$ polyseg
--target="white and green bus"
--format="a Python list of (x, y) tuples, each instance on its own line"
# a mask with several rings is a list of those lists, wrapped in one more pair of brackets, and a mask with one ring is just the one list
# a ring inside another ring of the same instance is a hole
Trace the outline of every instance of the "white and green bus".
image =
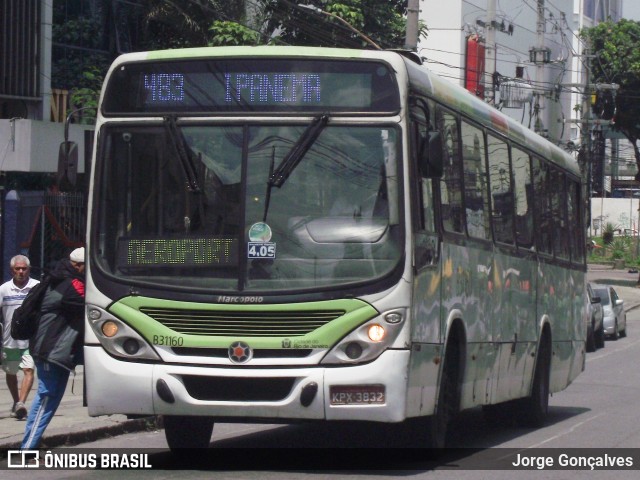
[(574, 158), (460, 88), (442, 80), (407, 55), (393, 52), (287, 47), (223, 47), (135, 53), (120, 56), (108, 71), (99, 107), (89, 205), (85, 379), (89, 414), (161, 415), (170, 448), (209, 446), (214, 422), (264, 423), (343, 420), (417, 425), (424, 446), (445, 447), (447, 427), (460, 410), (481, 406), (491, 415), (507, 409), (528, 426), (542, 424), (551, 394), (567, 387), (584, 368), (586, 327), (584, 205), (580, 172)]

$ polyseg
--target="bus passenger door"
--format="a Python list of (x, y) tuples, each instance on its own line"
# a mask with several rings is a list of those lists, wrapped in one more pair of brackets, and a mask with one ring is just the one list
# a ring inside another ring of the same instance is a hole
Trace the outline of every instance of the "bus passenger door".
[(410, 175), (411, 181), (412, 221), (414, 237), (414, 255), (413, 264), (416, 272), (425, 267), (437, 265), (439, 257), (439, 238), (436, 232), (435, 221), (435, 206), (432, 179), (442, 176), (442, 142), (440, 133), (429, 127), (432, 123), (429, 118), (430, 109), (426, 100), (420, 99), (413, 104), (411, 114), (411, 148)]
[[(440, 238), (436, 231), (436, 208), (434, 200), (432, 175), (437, 176), (437, 159), (432, 157), (442, 153), (432, 151), (438, 149), (438, 141), (429, 125), (429, 106), (426, 100), (419, 99), (413, 103), (410, 122), (409, 183), (411, 208), (413, 276), (411, 307), (411, 343), (412, 347), (409, 377), (409, 387), (407, 403), (407, 411), (409, 415), (427, 415), (433, 413), (438, 376), (438, 364), (434, 360), (434, 356), (438, 355), (441, 339), (440, 322), (441, 313), (440, 280), (441, 276), (440, 257)], [(435, 160), (432, 164), (435, 168), (426, 167), (430, 160)], [(429, 154), (432, 158), (426, 159)]]

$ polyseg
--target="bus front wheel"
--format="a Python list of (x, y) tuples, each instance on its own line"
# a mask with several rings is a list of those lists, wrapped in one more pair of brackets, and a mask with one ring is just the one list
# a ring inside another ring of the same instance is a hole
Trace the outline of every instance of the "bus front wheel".
[(208, 448), (210, 443), (214, 424), (213, 418), (207, 417), (185, 416), (164, 416), (163, 420), (166, 440), (169, 447), (172, 451), (176, 450), (198, 448)]
[(426, 419), (427, 424), (426, 432), (427, 436), (426, 441), (426, 447), (434, 449), (441, 449), (447, 447), (451, 436), (450, 428), (452, 423), (459, 411), (460, 399), (460, 394), (459, 381), (461, 376), (459, 366), (460, 350), (460, 346), (456, 338), (448, 344), (441, 375), (438, 397), (436, 406), (436, 410), (432, 416)]

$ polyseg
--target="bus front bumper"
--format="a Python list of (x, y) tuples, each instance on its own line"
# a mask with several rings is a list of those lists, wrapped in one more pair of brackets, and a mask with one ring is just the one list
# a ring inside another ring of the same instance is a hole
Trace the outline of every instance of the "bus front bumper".
[(231, 368), (169, 364), (146, 364), (121, 361), (109, 355), (99, 346), (85, 346), (85, 380), (89, 416), (111, 414), (144, 415), (187, 415), (216, 417), (223, 421), (225, 417), (286, 421), (303, 420), (352, 420), (390, 422), (398, 422), (406, 419), (407, 375), (410, 350), (388, 350), (368, 364), (351, 366), (323, 366), (291, 368), (252, 368), (247, 366)]

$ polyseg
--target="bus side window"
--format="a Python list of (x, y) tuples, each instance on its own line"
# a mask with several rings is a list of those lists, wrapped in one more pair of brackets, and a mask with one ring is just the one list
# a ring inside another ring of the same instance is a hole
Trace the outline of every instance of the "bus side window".
[(532, 160), (534, 184), (534, 193), (536, 213), (536, 226), (538, 249), (541, 252), (549, 255), (553, 255), (552, 238), (553, 221), (550, 201), (551, 193), (551, 178), (549, 165), (535, 157)]
[(565, 175), (557, 169), (552, 167), (551, 170), (551, 185), (550, 192), (553, 223), (552, 237), (555, 256), (562, 259), (568, 260), (570, 257), (568, 227), (566, 212), (567, 200), (567, 187), (565, 183)]
[(515, 220), (516, 234), (516, 238), (518, 246), (530, 250), (533, 246), (533, 188), (531, 176), (530, 161), (529, 155), (517, 148), (512, 148), (512, 155), (513, 175), (514, 179), (515, 207), (516, 216)]
[(491, 239), (491, 234), (489, 219), (489, 203), (487, 191), (486, 154), (485, 138), (481, 129), (462, 121), (462, 136), (464, 175), (464, 192), (467, 228), (468, 234), (473, 237), (483, 239)]
[[(582, 225), (581, 219), (582, 213), (580, 206), (581, 204), (581, 192), (580, 183), (571, 179), (567, 179), (568, 187), (568, 196), (567, 194), (568, 205), (569, 225)], [(571, 253), (571, 260), (576, 264), (583, 265), (585, 261), (585, 241), (583, 228), (571, 228), (569, 232), (571, 245), (570, 249)]]
[(462, 199), (462, 160), (460, 152), (460, 138), (457, 118), (452, 114), (439, 109), (436, 113), (436, 121), (437, 129), (441, 132), (443, 144), (443, 170), (440, 182), (440, 196), (442, 224), (445, 231), (459, 233), (464, 233), (464, 213)]
[(490, 135), (487, 136), (488, 145), (488, 156), (492, 222), (495, 241), (512, 245), (514, 242), (514, 201), (511, 168), (509, 160), (509, 150), (508, 146), (505, 142)]

